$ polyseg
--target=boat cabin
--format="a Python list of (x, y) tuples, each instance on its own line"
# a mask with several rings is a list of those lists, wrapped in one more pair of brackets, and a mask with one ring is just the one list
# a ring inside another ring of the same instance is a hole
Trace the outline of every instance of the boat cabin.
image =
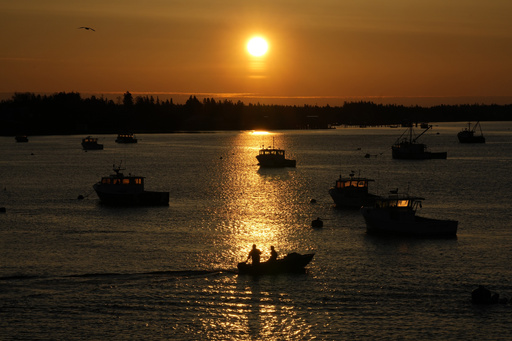
[(401, 196), (395, 195), (397, 196), (391, 196), (387, 198), (382, 198), (376, 199), (375, 204), (375, 208), (388, 209), (407, 209), (416, 210), (417, 206), (421, 207), (421, 201), (426, 199), (418, 197)]
[(83, 139), (82, 140), (83, 143), (90, 144), (95, 144), (99, 141), (97, 140), (99, 139), (95, 138), (89, 136)]
[(363, 178), (357, 178), (343, 179), (340, 177), (336, 182), (336, 188), (339, 190), (351, 190), (349, 189), (361, 191), (368, 192), (368, 182), (370, 181), (374, 181), (374, 180)]
[(116, 138), (115, 142), (120, 143), (137, 143), (137, 139), (134, 134), (128, 133), (130, 134), (118, 134), (117, 138)]
[(99, 184), (103, 191), (116, 192), (126, 192), (135, 193), (144, 191), (144, 177), (140, 176), (133, 176), (131, 175), (125, 176), (116, 169), (114, 169), (117, 173), (102, 178)]
[(285, 150), (277, 149), (260, 149), (259, 151), (259, 155), (269, 155), (283, 157), (284, 159), (285, 155)]

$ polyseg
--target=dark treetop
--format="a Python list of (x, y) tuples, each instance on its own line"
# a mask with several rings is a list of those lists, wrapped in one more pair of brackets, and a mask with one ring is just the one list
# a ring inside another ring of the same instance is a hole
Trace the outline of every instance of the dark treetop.
[(294, 106), (251, 104), (206, 98), (201, 101), (192, 95), (184, 104), (174, 104), (172, 100), (162, 101), (152, 96), (143, 96), (133, 97), (128, 91), (117, 102), (100, 97), (82, 98), (78, 92), (67, 93), (61, 92), (51, 95), (37, 95), (33, 93), (16, 93), (11, 99), (0, 102), (0, 134), (5, 136), (21, 134), (30, 135), (80, 134), (132, 132), (139, 133), (161, 133), (181, 131), (228, 130), (324, 129), (332, 125), (393, 125), (426, 122), (485, 121), (506, 121), (512, 119), (512, 105), (444, 105), (428, 107), (376, 104), (372, 102), (346, 102), (341, 106)]

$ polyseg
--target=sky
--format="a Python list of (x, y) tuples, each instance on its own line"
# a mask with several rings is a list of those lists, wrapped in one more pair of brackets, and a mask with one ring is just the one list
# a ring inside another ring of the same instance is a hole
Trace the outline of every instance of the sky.
[[(0, 93), (27, 92), (43, 93), (68, 92), (113, 96), (129, 91), (133, 94), (155, 94), (159, 97), (184, 98), (191, 94), (216, 98), (241, 98), (244, 103), (338, 104), (348, 99), (403, 102), (398, 104), (442, 104), (491, 102), (501, 104), (512, 103), (512, 0), (258, 0), (43, 0), (0, 0)], [(251, 56), (245, 47), (252, 36), (262, 36), (269, 45), (268, 53), (260, 57)], [(83, 26), (92, 27), (95, 31), (78, 28)]]

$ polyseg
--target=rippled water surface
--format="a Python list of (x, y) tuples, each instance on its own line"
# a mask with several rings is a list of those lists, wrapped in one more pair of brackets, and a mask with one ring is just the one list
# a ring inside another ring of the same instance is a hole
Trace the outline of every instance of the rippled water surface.
[[(354, 128), (313, 131), (281, 131), (263, 135), (250, 132), (232, 132), (138, 135), (138, 145), (116, 145), (114, 135), (98, 135), (105, 150), (82, 152), (79, 136), (33, 136), (28, 143), (15, 143), (12, 137), (0, 137), (0, 206), (7, 209), (0, 216), (0, 333), (7, 339), (120, 339), (244, 340), (423, 339), (510, 339), (512, 304), (481, 307), (470, 304), (470, 292), (482, 283), (507, 298), (512, 295), (511, 275), (512, 243), (511, 222), (512, 123), (481, 123), (488, 143), (481, 145), (459, 145), (455, 134), (466, 125), (458, 123), (437, 124), (422, 139), (434, 151), (448, 151), (448, 160), (403, 161), (392, 159), (390, 147), (403, 129), (381, 128)], [(364, 221), (358, 211), (334, 210), (328, 191), (340, 174), (346, 176), (351, 172), (375, 179), (369, 191), (382, 195), (393, 189), (425, 197), (420, 215), (459, 220), (459, 230), (457, 239), (384, 238), (366, 235)], [(91, 186), (122, 160), (126, 173), (146, 176), (146, 189), (170, 191), (169, 207), (113, 208), (100, 206)], [(316, 253), (305, 275), (285, 275), (256, 278), (236, 275), (236, 263), (244, 260), (254, 242), (268, 258), (271, 244), (282, 255), (289, 252)], [(255, 158), (261, 145), (285, 148), (289, 157), (298, 160), (296, 169), (259, 169)], [(309, 222), (318, 216), (324, 218), (324, 229), (312, 230)]]

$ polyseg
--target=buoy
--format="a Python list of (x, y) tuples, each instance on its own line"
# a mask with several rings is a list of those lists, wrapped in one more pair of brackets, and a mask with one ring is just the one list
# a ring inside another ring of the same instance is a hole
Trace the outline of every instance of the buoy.
[(318, 218), (312, 221), (311, 223), (311, 227), (314, 228), (322, 228), (323, 226), (323, 222), (319, 216)]

